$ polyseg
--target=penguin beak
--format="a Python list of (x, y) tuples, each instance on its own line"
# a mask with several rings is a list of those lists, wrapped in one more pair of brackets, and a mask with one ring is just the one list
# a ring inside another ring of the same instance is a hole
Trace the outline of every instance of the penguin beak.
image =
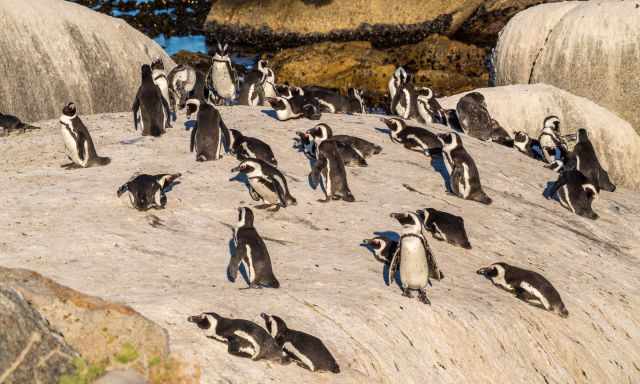
[(266, 101), (271, 105), (273, 105), (276, 101), (277, 103), (278, 99), (269, 97), (270, 98), (266, 98)]
[(391, 213), (390, 216), (392, 218), (398, 219), (402, 217), (404, 217), (404, 213)]
[(230, 170), (230, 172), (239, 172), (241, 171), (241, 167), (239, 166), (237, 166)]
[(367, 247), (372, 244), (370, 239), (365, 239), (361, 242), (360, 246)]
[(261, 313), (260, 315), (262, 319), (267, 320), (269, 316), (267, 316), (269, 315), (265, 313)]
[(197, 323), (201, 321), (201, 317), (200, 315), (196, 315), (194, 316), (189, 316), (187, 319), (187, 321), (193, 323)]
[(476, 271), (477, 274), (485, 276), (489, 273), (490, 268), (484, 267), (486, 268), (481, 268)]

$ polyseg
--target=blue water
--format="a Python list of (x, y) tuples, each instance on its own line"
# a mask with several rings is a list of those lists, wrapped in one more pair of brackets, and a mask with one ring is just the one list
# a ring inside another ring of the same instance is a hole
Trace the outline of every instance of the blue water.
[(174, 36), (167, 38), (166, 38), (163, 33), (153, 39), (170, 55), (172, 55), (182, 50), (193, 52), (207, 53), (208, 51), (206, 43), (206, 39), (204, 35), (178, 36)]

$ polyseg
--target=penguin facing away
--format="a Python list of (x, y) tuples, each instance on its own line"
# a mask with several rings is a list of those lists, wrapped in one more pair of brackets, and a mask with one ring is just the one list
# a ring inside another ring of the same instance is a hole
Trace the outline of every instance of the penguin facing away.
[(471, 92), (460, 99), (456, 106), (456, 110), (461, 127), (466, 134), (480, 140), (486, 141), (491, 138), (492, 128), (492, 120), (487, 108), (484, 96), (478, 92)]
[(175, 174), (163, 174), (151, 175), (145, 174), (135, 175), (127, 182), (120, 187), (117, 192), (117, 197), (120, 198), (124, 193), (128, 193), (130, 203), (132, 207), (140, 211), (145, 211), (152, 208), (157, 209), (164, 209), (167, 202), (166, 193), (181, 175), (179, 172)]
[(465, 249), (471, 249), (472, 247), (470, 243), (465, 229), (464, 220), (462, 217), (432, 208), (428, 208), (417, 211), (419, 217), (422, 221), (424, 229), (432, 234), (435, 239), (447, 242), (452, 245), (461, 247)]
[(502, 262), (498, 262), (484, 268), (479, 269), (476, 273), (484, 276), (491, 281), (495, 285), (510, 292), (514, 292), (518, 298), (530, 304), (537, 301), (544, 309), (555, 313), (565, 319), (569, 314), (558, 292), (548, 280), (536, 272), (523, 269)]
[(594, 148), (589, 139), (586, 129), (579, 129), (577, 136), (577, 143), (574, 148), (572, 155), (576, 164), (576, 169), (584, 175), (595, 185), (598, 190), (603, 190), (611, 192), (615, 191), (616, 187), (610, 180), (608, 173), (602, 167), (599, 161)]
[(77, 110), (75, 104), (71, 102), (63, 107), (62, 114), (60, 118), (61, 128), (61, 132), (65, 146), (67, 156), (72, 162), (61, 166), (64, 168), (70, 169), (75, 168), (86, 168), (94, 166), (103, 166), (110, 163), (110, 158), (98, 156), (90, 134), (87, 128), (77, 114)]
[(598, 198), (598, 188), (585, 176), (580, 171), (574, 170), (569, 171), (564, 171), (560, 174), (558, 179), (547, 193), (547, 199), (551, 198), (557, 193), (561, 205), (573, 213), (583, 217), (595, 220), (599, 217), (592, 209), (592, 202)]
[(267, 330), (287, 355), (300, 366), (313, 372), (320, 372), (325, 371), (335, 373), (340, 373), (340, 367), (331, 353), (320, 339), (316, 337), (306, 333), (288, 328), (284, 320), (277, 316), (264, 313), (260, 313), (265, 323)]
[(229, 354), (239, 357), (248, 358), (254, 361), (261, 360), (267, 360), (282, 364), (288, 364), (290, 361), (269, 333), (257, 324), (248, 320), (225, 318), (213, 312), (204, 312), (200, 314), (188, 317), (188, 321), (195, 324), (207, 337), (227, 344)]
[(230, 260), (227, 271), (230, 281), (235, 282), (238, 272), (240, 264), (243, 264), (248, 275), (249, 281), (249, 288), (279, 288), (280, 284), (274, 274), (272, 268), (271, 260), (266, 245), (258, 233), (254, 226), (254, 216), (252, 210), (246, 207), (240, 207), (238, 210), (238, 224), (234, 231), (234, 237), (235, 253)]
[(397, 118), (381, 118), (381, 120), (389, 129), (390, 138), (393, 142), (402, 144), (406, 149), (422, 153), (428, 156), (440, 155), (442, 151), (442, 144), (438, 139), (437, 135), (424, 128), (407, 125), (404, 120)]
[[(217, 109), (204, 100), (197, 100), (197, 120), (195, 125), (191, 132), (190, 152), (196, 152), (196, 161), (208, 161), (221, 159), (227, 147), (229, 149), (229, 133), (227, 128), (223, 121), (221, 116)], [(191, 100), (192, 104), (196, 100)]]
[(396, 251), (398, 246), (398, 242), (389, 238), (382, 236), (378, 236), (370, 239), (364, 239), (360, 245), (369, 249), (373, 254), (376, 260), (384, 264), (389, 264), (391, 261)]
[(151, 135), (157, 137), (165, 133), (165, 128), (170, 115), (169, 107), (160, 90), (153, 80), (151, 67), (146, 64), (141, 67), (141, 73), (142, 81), (135, 97), (132, 109), (133, 113), (135, 131), (140, 124), (143, 136)]
[(0, 113), (0, 126), (3, 135), (7, 135), (15, 131), (21, 131), (21, 133), (24, 133), (28, 130), (32, 130), (41, 129), (39, 127), (24, 123), (18, 118), (16, 116), (5, 114)]
[(290, 193), (285, 177), (276, 167), (260, 159), (248, 159), (242, 161), (239, 165), (231, 170), (231, 172), (238, 172), (247, 176), (248, 182), (248, 187), (250, 195), (254, 201), (262, 201), (266, 204), (255, 208), (268, 208), (272, 210), (277, 210), (281, 207), (285, 208), (290, 205), (296, 205), (297, 201)]

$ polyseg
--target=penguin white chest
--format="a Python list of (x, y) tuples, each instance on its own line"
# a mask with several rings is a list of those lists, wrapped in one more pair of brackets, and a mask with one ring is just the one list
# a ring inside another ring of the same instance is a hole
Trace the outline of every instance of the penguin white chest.
[(215, 62), (212, 67), (212, 78), (216, 92), (222, 97), (226, 99), (231, 99), (235, 98), (235, 91), (236, 93), (235, 85), (232, 78), (227, 66), (228, 64), (225, 62)]
[(257, 178), (250, 178), (249, 181), (251, 186), (261, 197), (266, 203), (273, 204), (279, 204), (279, 199), (276, 192), (270, 189), (262, 182)]
[(61, 131), (63, 140), (65, 147), (65, 151), (69, 158), (76, 164), (81, 164), (81, 161), (79, 157), (79, 152), (80, 148), (78, 148), (77, 143), (75, 138), (72, 134), (69, 128), (62, 124)]
[(400, 274), (403, 287), (406, 287), (412, 289), (422, 289), (427, 285), (428, 279), (427, 261), (426, 252), (422, 241), (419, 237), (411, 236), (402, 239), (401, 244)]

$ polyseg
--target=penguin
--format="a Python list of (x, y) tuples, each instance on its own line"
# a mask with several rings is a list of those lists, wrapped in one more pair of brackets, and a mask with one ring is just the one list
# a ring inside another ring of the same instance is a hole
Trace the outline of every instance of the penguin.
[(245, 77), (240, 89), (239, 100), (240, 105), (254, 106), (263, 105), (266, 96), (264, 90), (265, 84), (267, 80), (267, 73), (266, 62), (263, 60), (259, 60), (257, 66), (257, 68), (249, 72)]
[(544, 161), (544, 158), (542, 154), (542, 148), (539, 141), (530, 137), (527, 133), (520, 131), (515, 131), (514, 134), (514, 146), (522, 153), (532, 158), (537, 160)]
[(290, 205), (296, 205), (297, 201), (290, 193), (285, 177), (277, 168), (262, 160), (258, 159), (248, 159), (242, 161), (239, 165), (231, 170), (231, 172), (238, 172), (247, 176), (249, 192), (254, 201), (264, 201), (269, 209), (277, 210), (281, 207), (285, 208)]
[(464, 132), (460, 124), (457, 113), (455, 109), (447, 109), (444, 111), (445, 125), (447, 126), (453, 130), (459, 132)]
[(462, 130), (469, 136), (485, 141), (491, 139), (492, 127), (492, 120), (487, 108), (484, 96), (478, 92), (471, 92), (461, 98), (456, 105), (456, 111)]
[(599, 216), (592, 210), (592, 202), (598, 198), (598, 188), (584, 175), (580, 171), (574, 170), (562, 171), (558, 179), (547, 193), (545, 198), (550, 199), (558, 193), (559, 201), (561, 205), (575, 214), (589, 219), (596, 220)]
[(317, 185), (321, 178), (325, 194), (325, 200), (320, 200), (320, 202), (327, 202), (341, 199), (347, 202), (354, 202), (355, 200), (348, 186), (347, 175), (343, 160), (340, 155), (336, 141), (327, 138), (327, 128), (326, 124), (321, 124), (305, 132), (312, 138), (316, 151), (315, 156), (316, 160), (309, 175), (309, 179), (312, 185)]
[(236, 96), (237, 84), (237, 75), (228, 53), (228, 44), (223, 45), (218, 41), (214, 56), (212, 58), (212, 63), (206, 77), (206, 83), (209, 90), (211, 92), (227, 102), (230, 102), (234, 100)]
[(39, 127), (24, 123), (18, 118), (16, 116), (5, 114), (0, 113), (0, 128), (2, 128), (2, 134), (7, 135), (15, 131), (21, 131), (21, 133), (25, 133), (28, 130), (36, 130), (41, 128)]
[(240, 207), (238, 210), (238, 222), (237, 226), (234, 230), (234, 237), (235, 253), (230, 260), (227, 271), (228, 278), (233, 282), (236, 280), (240, 264), (243, 264), (249, 280), (249, 288), (280, 288), (279, 282), (273, 273), (271, 261), (266, 245), (258, 233), (254, 226), (254, 216), (252, 210), (246, 207)]
[(396, 241), (386, 237), (382, 236), (378, 236), (370, 239), (364, 239), (360, 245), (369, 249), (373, 253), (376, 260), (384, 264), (388, 265), (391, 261), (397, 249), (399, 243)]
[[(382, 151), (382, 147), (360, 138), (348, 135), (334, 135), (332, 129), (325, 123), (316, 125), (318, 131), (320, 141), (330, 139), (336, 142), (340, 155), (344, 162), (345, 166), (353, 166), (364, 167), (368, 166), (366, 159), (374, 155), (378, 154)], [(299, 141), (305, 152), (309, 152), (309, 158), (315, 159), (316, 143), (315, 138), (307, 133), (296, 132), (299, 138)]]
[(265, 98), (271, 98), (279, 96), (279, 95), (276, 89), (276, 81), (274, 71), (270, 68), (266, 67), (266, 79), (263, 85), (264, 94)]
[(234, 129), (230, 129), (230, 152), (236, 156), (238, 160), (242, 161), (251, 158), (256, 158), (264, 161), (276, 167), (278, 164), (274, 154), (269, 145), (262, 141), (256, 138), (245, 136), (239, 131)]
[(300, 118), (304, 117), (311, 120), (319, 120), (321, 117), (321, 113), (320, 108), (314, 98), (309, 98), (303, 95), (295, 95), (290, 98), (279, 97), (266, 99), (275, 111), (278, 120), (283, 121)]
[(576, 169), (584, 175), (595, 185), (597, 190), (603, 190), (611, 192), (615, 191), (616, 187), (610, 180), (608, 173), (602, 167), (599, 161), (594, 148), (589, 139), (586, 129), (579, 129), (577, 136), (577, 143), (573, 149), (572, 156), (575, 159)]
[(321, 372), (325, 371), (337, 374), (341, 372), (338, 364), (332, 354), (320, 339), (316, 337), (306, 333), (288, 328), (284, 320), (277, 316), (264, 313), (260, 313), (263, 319), (267, 330), (290, 359), (294, 361), (300, 366), (313, 372)]
[(555, 313), (563, 318), (567, 318), (569, 314), (558, 292), (552, 284), (544, 277), (536, 272), (523, 269), (502, 262), (498, 262), (477, 270), (477, 273), (492, 281), (494, 285), (506, 290), (515, 293), (516, 297), (526, 302), (537, 301), (544, 309)]
[(282, 364), (288, 364), (290, 361), (286, 355), (268, 332), (257, 324), (248, 320), (225, 318), (213, 312), (204, 312), (200, 314), (188, 317), (188, 322), (194, 323), (207, 337), (227, 344), (228, 353), (238, 357), (249, 358), (254, 361), (261, 360), (267, 360)]
[(547, 167), (559, 173), (563, 169), (568, 153), (567, 147), (560, 135), (560, 121), (558, 117), (553, 115), (545, 118), (543, 122), (543, 128), (538, 140), (542, 149), (544, 159), (548, 165)]
[(456, 133), (451, 133), (439, 134), (438, 137), (442, 144), (446, 160), (446, 164), (450, 175), (452, 193), (464, 199), (476, 201), (488, 205), (492, 203), (492, 199), (482, 190), (479, 173), (474, 161), (463, 146), (460, 136)]
[(132, 107), (133, 113), (135, 131), (141, 124), (142, 134), (144, 136), (150, 135), (158, 137), (165, 133), (165, 128), (170, 115), (168, 105), (165, 100), (160, 89), (153, 80), (151, 67), (146, 64), (141, 67), (141, 72), (142, 82), (138, 90)]
[(94, 166), (103, 166), (109, 164), (111, 160), (107, 157), (100, 157), (97, 153), (89, 131), (82, 121), (77, 115), (77, 110), (75, 104), (71, 102), (63, 107), (62, 114), (59, 120), (61, 124), (61, 132), (67, 155), (71, 163), (61, 166), (68, 169), (75, 168), (86, 168)]
[(348, 93), (346, 97), (335, 91), (317, 87), (312, 88), (304, 88), (303, 91), (305, 96), (314, 98), (320, 107), (321, 112), (332, 113), (345, 113), (343, 114), (366, 113), (361, 91), (354, 88), (349, 88)]
[(211, 96), (211, 94), (207, 88), (205, 82), (205, 76), (201, 71), (196, 71), (196, 79), (192, 90), (188, 93), (186, 103), (186, 111), (187, 119), (189, 120), (193, 114), (197, 112), (201, 101), (205, 101), (214, 106), (220, 103), (216, 103), (216, 98)]
[(425, 304), (431, 304), (426, 294), (426, 286), (430, 283), (430, 279), (441, 280), (444, 276), (439, 268), (435, 257), (430, 248), (426, 239), (422, 233), (422, 225), (416, 213), (412, 212), (404, 213), (393, 213), (389, 216), (396, 219), (402, 225), (403, 229), (398, 247), (389, 265), (388, 274), (388, 284), (392, 285), (395, 279), (396, 271), (399, 266), (401, 284), (403, 296), (412, 298), (412, 291), (418, 290), (419, 294), (419, 300)]
[(177, 184), (176, 181), (181, 176), (180, 172), (175, 174), (163, 174), (151, 175), (145, 174), (135, 175), (127, 182), (120, 187), (117, 191), (117, 197), (119, 198), (126, 192), (128, 192), (129, 199), (132, 207), (140, 211), (145, 211), (152, 208), (157, 209), (164, 209), (167, 201), (166, 193), (173, 185)]
[(381, 118), (381, 120), (389, 129), (389, 133), (390, 137), (393, 142), (403, 144), (406, 149), (422, 153), (428, 156), (440, 155), (442, 151), (442, 144), (438, 139), (437, 135), (424, 128), (413, 126), (409, 126), (402, 119), (396, 118)]
[(388, 83), (389, 92), (391, 104), (389, 109), (393, 115), (399, 115), (395, 108), (395, 104), (394, 103), (396, 95), (400, 92), (400, 86), (408, 80), (408, 75), (406, 71), (403, 67), (398, 67), (394, 72), (391, 77)]
[(181, 110), (185, 105), (189, 95), (195, 87), (197, 79), (197, 73), (195, 69), (188, 65), (182, 64), (175, 67), (169, 72), (168, 79), (171, 111), (175, 114), (179, 107)]
[[(157, 85), (160, 90), (165, 102), (169, 107), (169, 112), (172, 112), (171, 105), (171, 100), (169, 94), (169, 85), (164, 66), (163, 60), (159, 57), (153, 61), (151, 65), (153, 81)], [(171, 128), (170, 120), (172, 119), (167, 119), (165, 128)], [(170, 117), (174, 115), (173, 113), (170, 113)]]
[(427, 208), (422, 210), (417, 211), (418, 216), (422, 221), (424, 229), (432, 234), (433, 238), (441, 241), (445, 241), (452, 245), (461, 247), (465, 249), (472, 249), (465, 229), (464, 220), (462, 217), (432, 208)]
[(417, 92), (413, 84), (413, 75), (408, 75), (405, 70), (396, 80), (394, 75), (394, 82), (396, 91), (394, 96), (391, 100), (391, 109), (392, 113), (404, 119), (418, 118), (419, 116), (417, 101)]
[(224, 153), (226, 148), (229, 148), (229, 132), (220, 115), (219, 111), (205, 100), (198, 101), (197, 118), (196, 124), (191, 131), (190, 152), (196, 152), (196, 161), (205, 161), (221, 159)]
[(436, 99), (433, 91), (427, 87), (423, 87), (418, 89), (417, 101), (418, 113), (423, 122), (435, 124), (441, 124), (446, 125), (446, 118), (444, 109)]

